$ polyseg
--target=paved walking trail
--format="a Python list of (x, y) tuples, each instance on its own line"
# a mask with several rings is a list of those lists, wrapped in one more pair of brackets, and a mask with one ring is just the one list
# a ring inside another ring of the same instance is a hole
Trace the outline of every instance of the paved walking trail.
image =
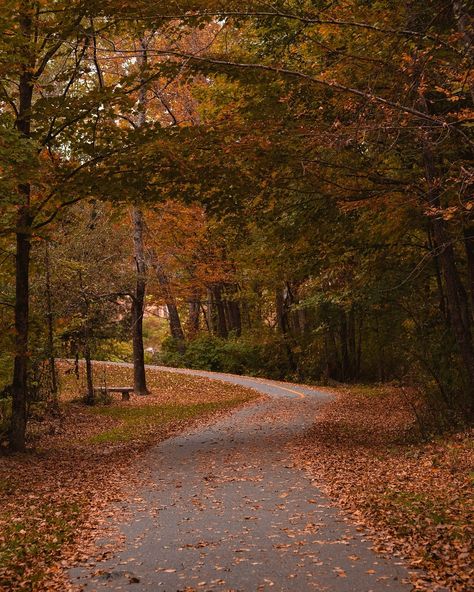
[(126, 541), (124, 547), (112, 558), (95, 566), (84, 566), (70, 570), (71, 580), (82, 585), (87, 592), (103, 590), (129, 590), (133, 592), (224, 591), (270, 591), (400, 592), (412, 589), (405, 581), (408, 574), (399, 561), (383, 559), (370, 550), (370, 542), (332, 506), (311, 482), (306, 474), (293, 466), (285, 445), (310, 425), (317, 410), (330, 396), (318, 390), (257, 379), (201, 372), (194, 373), (248, 386), (270, 395), (271, 399), (238, 411), (208, 427), (194, 430), (161, 443), (150, 451), (146, 460), (153, 481), (127, 503), (127, 511), (118, 526)]

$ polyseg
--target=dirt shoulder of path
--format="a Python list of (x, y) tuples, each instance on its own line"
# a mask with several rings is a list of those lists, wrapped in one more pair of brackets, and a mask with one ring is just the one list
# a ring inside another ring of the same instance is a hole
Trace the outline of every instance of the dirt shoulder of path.
[[(38, 410), (29, 425), (29, 453), (0, 456), (0, 590), (39, 592), (67, 592), (72, 589), (66, 576), (66, 570), (70, 565), (96, 554), (94, 541), (110, 519), (112, 505), (130, 496), (133, 489), (146, 482), (147, 474), (143, 467), (142, 457), (150, 446), (198, 425), (205, 425), (237, 408), (253, 404), (262, 399), (256, 392), (242, 387), (204, 379), (148, 370), (150, 395), (146, 397), (133, 397), (127, 403), (114, 399), (109, 405), (101, 405), (91, 409), (70, 400), (82, 393), (84, 377), (76, 378), (68, 364), (61, 364), (61, 372), (63, 401), (61, 414), (55, 418)], [(107, 373), (107, 384), (131, 384), (131, 369), (103, 365), (97, 365), (96, 374)], [(113, 551), (101, 549), (102, 555)]]
[(462, 592), (474, 589), (474, 492), (474, 455), (473, 430), (433, 438), (427, 442), (420, 441), (413, 411), (405, 405), (398, 389), (389, 387), (371, 388), (340, 388), (335, 398), (320, 411), (312, 428), (292, 445), (292, 452), (298, 465), (309, 472), (315, 483), (364, 528), (368, 528), (377, 551), (404, 555), (412, 567), (423, 569), (426, 576), (415, 578), (414, 589)]

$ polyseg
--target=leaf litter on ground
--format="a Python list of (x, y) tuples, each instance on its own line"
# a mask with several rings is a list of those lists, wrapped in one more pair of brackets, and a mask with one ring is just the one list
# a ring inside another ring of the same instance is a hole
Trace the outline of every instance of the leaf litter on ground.
[[(77, 400), (84, 390), (85, 379), (82, 366), (77, 379), (72, 363), (60, 362), (61, 414), (54, 416), (36, 416), (30, 423), (28, 436), (29, 450), (26, 454), (0, 455), (0, 590), (39, 592), (67, 592), (74, 589), (67, 579), (67, 568), (79, 562), (104, 559), (121, 541), (116, 532), (114, 541), (104, 548), (95, 546), (96, 538), (108, 531), (114, 513), (123, 512), (118, 503), (147, 478), (144, 471), (137, 471), (141, 458), (148, 447), (200, 423), (205, 423), (237, 407), (250, 403), (258, 398), (257, 392), (239, 386), (198, 377), (153, 370), (148, 371), (149, 397), (132, 396), (130, 401), (122, 402), (118, 397), (108, 404), (89, 408)], [(94, 367), (99, 387), (101, 375), (110, 386), (132, 384), (132, 372), (130, 368), (95, 362)]]
[(368, 529), (376, 551), (389, 554), (398, 554), (407, 558), (411, 566), (420, 570), (414, 578), (414, 588), (420, 590), (449, 590), (455, 592), (474, 590), (474, 460), (473, 429), (435, 437), (423, 442), (417, 433), (416, 418), (396, 387), (382, 387), (374, 389), (352, 387), (340, 389), (335, 398), (318, 413), (312, 428), (291, 446), (295, 462), (309, 472), (315, 484), (337, 502), (355, 522)]

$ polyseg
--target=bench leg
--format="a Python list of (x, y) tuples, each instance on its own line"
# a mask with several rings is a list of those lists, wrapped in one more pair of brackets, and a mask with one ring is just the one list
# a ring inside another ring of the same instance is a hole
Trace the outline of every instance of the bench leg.
[(122, 401), (129, 401), (130, 399), (130, 393), (125, 391), (126, 392), (122, 392)]

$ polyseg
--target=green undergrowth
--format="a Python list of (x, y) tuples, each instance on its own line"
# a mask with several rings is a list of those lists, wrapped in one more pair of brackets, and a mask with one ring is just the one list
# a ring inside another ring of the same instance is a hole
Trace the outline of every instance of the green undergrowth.
[(391, 526), (398, 535), (410, 540), (420, 531), (425, 533), (424, 547), (422, 553), (424, 560), (434, 565), (442, 565), (444, 560), (440, 552), (437, 538), (443, 538), (445, 553), (455, 556), (459, 553), (466, 553), (466, 548), (472, 543), (466, 522), (471, 501), (468, 495), (457, 495), (456, 504), (461, 511), (458, 515), (452, 512), (452, 507), (449, 499), (435, 496), (431, 493), (427, 494), (404, 491), (386, 493), (386, 499), (388, 505), (385, 517), (387, 524)]
[(165, 405), (148, 405), (136, 407), (128, 406), (111, 407), (107, 406), (91, 408), (89, 413), (109, 417), (121, 423), (113, 428), (91, 437), (88, 441), (94, 444), (124, 442), (135, 440), (143, 440), (150, 436), (156, 428), (173, 422), (195, 418), (205, 417), (217, 411), (231, 409), (251, 399), (250, 395), (246, 397), (240, 397), (224, 401), (192, 404), (186, 405), (173, 404)]
[(58, 557), (63, 546), (73, 540), (77, 520), (81, 509), (78, 503), (64, 502), (59, 504), (57, 500), (38, 505), (33, 507), (20, 518), (14, 515), (5, 515), (1, 518), (4, 523), (0, 540), (0, 589), (12, 589), (15, 581), (19, 583), (20, 587), (35, 589), (44, 576), (46, 570)]

